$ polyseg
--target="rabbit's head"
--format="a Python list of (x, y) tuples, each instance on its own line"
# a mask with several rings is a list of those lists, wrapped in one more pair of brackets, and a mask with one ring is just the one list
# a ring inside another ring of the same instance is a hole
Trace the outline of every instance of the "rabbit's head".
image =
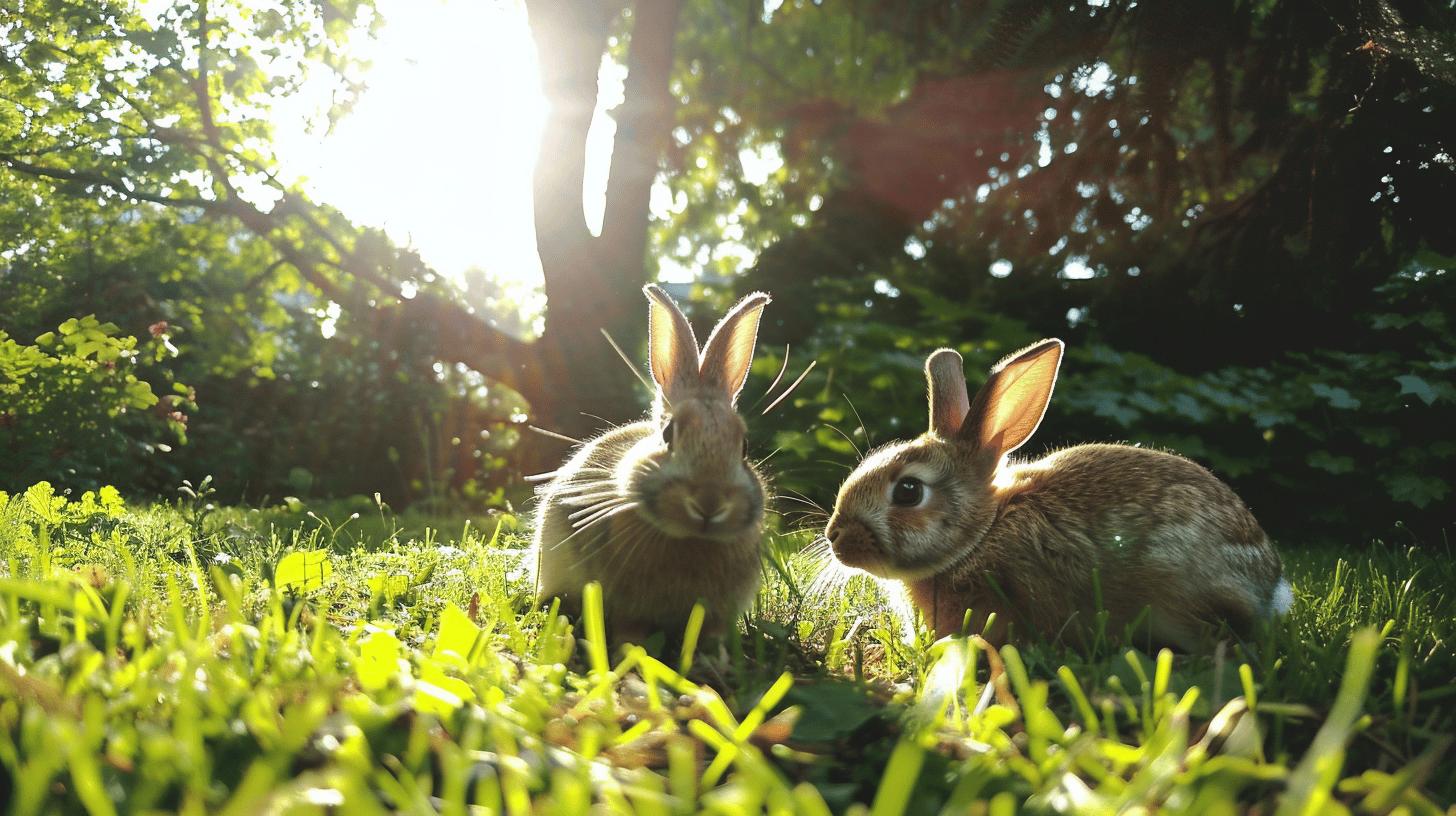
[(637, 513), (659, 529), (675, 537), (694, 537), (725, 540), (742, 539), (762, 523), (765, 501), (763, 482), (747, 458), (746, 426), (734, 407), (751, 365), (761, 313), (770, 300), (766, 293), (754, 293), (745, 297), (719, 322), (700, 351), (691, 326), (672, 299), (659, 287), (649, 284), (644, 290), (649, 300), (649, 350), (651, 374), (658, 388), (652, 416), (660, 432), (643, 437), (628, 453), (624, 462), (627, 490), (638, 503)]
[(868, 456), (842, 485), (825, 534), (838, 561), (884, 577), (913, 581), (939, 574), (976, 548), (995, 518), (997, 478), (1006, 456), (1024, 444), (1038, 427), (1052, 395), (1063, 347), (1061, 340), (1049, 339), (1034, 344), (998, 362), (974, 400), (969, 399), (961, 355), (950, 349), (941, 349), (928, 356), (925, 368), (929, 395), (929, 431), (914, 440), (889, 445)]

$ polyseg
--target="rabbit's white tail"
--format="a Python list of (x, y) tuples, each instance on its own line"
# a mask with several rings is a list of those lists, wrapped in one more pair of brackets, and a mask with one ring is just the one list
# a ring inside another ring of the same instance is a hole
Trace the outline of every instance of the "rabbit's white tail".
[(1266, 617), (1276, 617), (1286, 615), (1293, 605), (1294, 598), (1291, 585), (1286, 578), (1281, 578), (1272, 592), (1266, 608)]

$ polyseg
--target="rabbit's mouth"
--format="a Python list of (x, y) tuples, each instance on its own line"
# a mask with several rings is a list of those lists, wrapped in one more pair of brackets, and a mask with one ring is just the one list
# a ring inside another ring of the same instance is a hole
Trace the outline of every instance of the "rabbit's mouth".
[(738, 541), (759, 522), (759, 518), (750, 504), (739, 501), (726, 501), (704, 507), (704, 502), (678, 497), (678, 501), (666, 500), (644, 504), (638, 512), (660, 530), (674, 538), (691, 538), (727, 542)]
[(883, 577), (888, 577), (889, 566), (873, 530), (866, 524), (856, 519), (843, 520), (835, 518), (826, 530), (826, 535), (835, 558), (843, 565), (859, 569)]

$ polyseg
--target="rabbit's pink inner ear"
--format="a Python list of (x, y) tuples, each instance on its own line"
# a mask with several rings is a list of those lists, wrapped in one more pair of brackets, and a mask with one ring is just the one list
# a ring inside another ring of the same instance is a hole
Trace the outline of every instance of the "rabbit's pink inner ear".
[(940, 436), (948, 438), (956, 437), (970, 410), (970, 404), (961, 355), (953, 349), (943, 348), (931, 354), (926, 360), (925, 371), (927, 380), (930, 430)]
[(650, 284), (643, 288), (649, 300), (649, 363), (653, 378), (663, 392), (667, 393), (684, 384), (687, 377), (696, 383), (698, 377), (699, 358), (696, 340), (691, 326), (670, 296), (658, 286)]
[(704, 383), (724, 389), (734, 401), (746, 381), (751, 365), (756, 343), (756, 337), (763, 310), (771, 300), (766, 293), (755, 292), (742, 299), (717, 325), (705, 343), (701, 372)]
[(1043, 419), (1052, 395), (1062, 355), (1063, 345), (1059, 339), (1048, 339), (1032, 345), (1002, 361), (992, 371), (990, 378), (978, 393), (967, 421), (961, 430), (961, 437), (973, 439), (980, 451), (994, 454), (998, 458), (1019, 449), (1033, 434)]

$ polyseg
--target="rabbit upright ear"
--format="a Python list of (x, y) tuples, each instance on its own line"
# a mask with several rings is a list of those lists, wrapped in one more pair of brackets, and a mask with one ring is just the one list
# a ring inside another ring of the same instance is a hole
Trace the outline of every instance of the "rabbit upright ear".
[(706, 386), (721, 388), (727, 392), (731, 401), (735, 401), (745, 382), (750, 369), (762, 312), (771, 300), (767, 293), (755, 292), (744, 297), (716, 326), (704, 346), (701, 367), (702, 380)]
[(932, 353), (926, 360), (925, 371), (927, 381), (929, 410), (929, 427), (931, 431), (944, 438), (955, 438), (966, 418), (970, 407), (968, 392), (961, 355), (953, 349), (943, 348)]
[(649, 301), (649, 362), (653, 378), (663, 393), (667, 394), (689, 382), (697, 384), (700, 361), (697, 343), (691, 326), (676, 304), (666, 292), (655, 284), (647, 284), (643, 290)]
[(1006, 358), (994, 367), (988, 380), (978, 393), (968, 416), (959, 433), (960, 439), (974, 443), (978, 451), (993, 454), (998, 459), (1022, 446), (1033, 434), (1041, 422), (1052, 395), (1063, 350), (1063, 342), (1057, 339), (1047, 339), (1032, 345)]

